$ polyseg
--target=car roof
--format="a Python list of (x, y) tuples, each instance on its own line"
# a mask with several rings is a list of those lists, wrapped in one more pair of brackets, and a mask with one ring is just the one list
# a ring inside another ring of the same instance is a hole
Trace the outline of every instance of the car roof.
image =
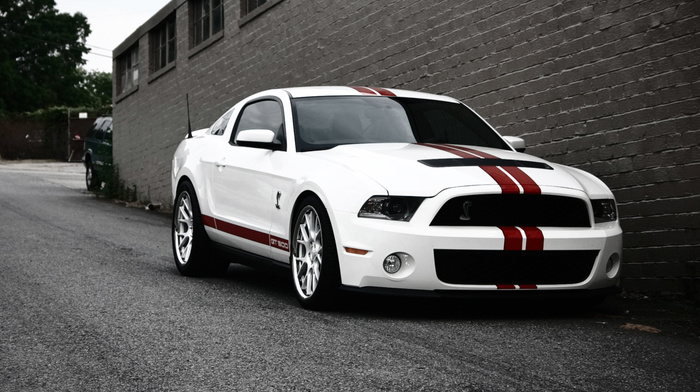
[(351, 86), (353, 87), (343, 86), (317, 86), (313, 87), (298, 87), (281, 89), (289, 94), (293, 98), (325, 97), (326, 96), (394, 96), (398, 97), (428, 99), (458, 103), (459, 101), (450, 97), (420, 92), (397, 89), (389, 88), (369, 87)]

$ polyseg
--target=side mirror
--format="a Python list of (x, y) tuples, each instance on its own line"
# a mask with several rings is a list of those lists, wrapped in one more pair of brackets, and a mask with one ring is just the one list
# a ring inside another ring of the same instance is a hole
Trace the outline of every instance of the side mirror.
[(504, 136), (503, 138), (518, 152), (524, 152), (526, 148), (525, 142), (523, 138), (511, 136)]
[(236, 137), (235, 143), (241, 146), (248, 147), (261, 148), (273, 150), (279, 150), (281, 147), (281, 143), (275, 139), (275, 134), (273, 131), (265, 129), (251, 129), (240, 131)]

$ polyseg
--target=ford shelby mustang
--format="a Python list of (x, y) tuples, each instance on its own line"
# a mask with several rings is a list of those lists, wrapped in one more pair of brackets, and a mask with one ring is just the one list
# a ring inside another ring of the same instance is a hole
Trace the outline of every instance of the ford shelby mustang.
[(260, 262), (288, 267), (297, 298), (304, 307), (316, 309), (330, 305), (339, 289), (434, 295), (520, 293), (535, 293), (602, 298), (618, 289), (623, 235), (618, 219), (615, 198), (606, 185), (591, 174), (516, 151), (525, 148), (521, 138), (502, 137), (477, 114), (458, 100), (442, 96), (393, 89), (358, 87), (307, 87), (264, 91), (236, 103), (208, 128), (188, 133), (175, 152), (172, 164), (173, 219), (172, 242), (176, 267), (186, 276), (227, 270), (229, 262)]

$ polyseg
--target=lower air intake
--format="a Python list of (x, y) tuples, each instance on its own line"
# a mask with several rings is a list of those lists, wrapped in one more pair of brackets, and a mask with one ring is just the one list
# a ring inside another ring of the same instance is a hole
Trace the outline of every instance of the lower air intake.
[(455, 284), (484, 285), (518, 285), (533, 284), (537, 285), (554, 284), (573, 284), (583, 282), (590, 274), (599, 251), (595, 250), (551, 251), (513, 251), (479, 250), (434, 250), (435, 265), (438, 279), (444, 283)]

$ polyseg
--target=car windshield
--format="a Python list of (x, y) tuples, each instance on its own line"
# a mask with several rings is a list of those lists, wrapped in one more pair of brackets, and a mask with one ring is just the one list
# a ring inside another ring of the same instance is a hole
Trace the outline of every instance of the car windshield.
[(339, 145), (373, 143), (445, 143), (509, 149), (506, 143), (478, 116), (463, 104), (433, 100), (392, 97), (315, 97), (293, 99), (297, 151), (308, 151), (329, 149)]

